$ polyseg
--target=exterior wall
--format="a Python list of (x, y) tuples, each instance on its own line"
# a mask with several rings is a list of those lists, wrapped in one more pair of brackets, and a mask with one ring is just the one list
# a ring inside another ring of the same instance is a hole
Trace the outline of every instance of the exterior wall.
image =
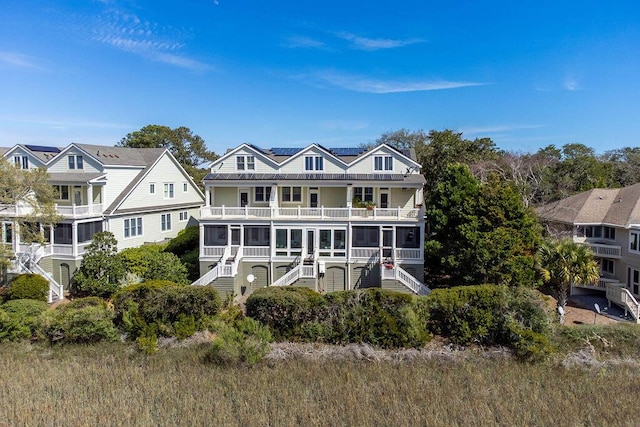
[(4, 153), (4, 155), (10, 164), (14, 165), (14, 156), (27, 156), (29, 164), (29, 169), (32, 169), (40, 167), (44, 167), (44, 163), (40, 159), (35, 156), (28, 150), (22, 148), (18, 146), (17, 148), (10, 152)]
[[(129, 209), (141, 207), (164, 206), (168, 204), (172, 204), (195, 203), (199, 204), (203, 203), (203, 199), (194, 186), (180, 169), (171, 159), (166, 152), (162, 157), (146, 175), (121, 205), (118, 209)], [(164, 199), (164, 183), (174, 183), (174, 198), (170, 199)], [(150, 184), (155, 183), (155, 193), (150, 195)], [(187, 183), (187, 192), (183, 192), (183, 184)]]
[[(416, 166), (410, 162), (405, 157), (393, 150), (384, 147), (370, 152), (349, 166), (349, 173), (385, 173), (404, 174), (408, 168)], [(374, 171), (374, 156), (393, 156), (393, 171)]]
[[(338, 161), (332, 156), (315, 147), (299, 152), (288, 161), (281, 166), (280, 173), (290, 174), (307, 172), (314, 173), (342, 173), (346, 170), (347, 166)], [(305, 171), (305, 156), (318, 156), (323, 157), (323, 171)]]
[[(76, 148), (72, 148), (62, 153), (54, 158), (47, 168), (50, 173), (67, 173), (71, 172), (76, 173), (89, 173), (94, 174), (98, 172), (102, 172), (103, 168), (102, 165), (82, 151)], [(83, 157), (83, 169), (69, 169), (68, 156), (70, 155), (79, 155)]]
[[(176, 209), (150, 213), (140, 214), (134, 214), (123, 216), (113, 217), (108, 219), (107, 230), (112, 232), (117, 240), (119, 249), (139, 246), (145, 243), (154, 242), (158, 242), (173, 238), (182, 230), (186, 227), (190, 220), (179, 222), (179, 213), (187, 211), (189, 218), (198, 218), (199, 212), (199, 208), (192, 208), (190, 209)], [(128, 237), (124, 238), (124, 219), (142, 218), (143, 232), (141, 236)], [(167, 231), (162, 231), (161, 226), (162, 223), (161, 218), (161, 214), (171, 214), (171, 230)]]
[(321, 206), (330, 207), (347, 207), (347, 192), (346, 187), (319, 187), (319, 197)]
[[(217, 162), (211, 169), (217, 173), (234, 173), (239, 172), (262, 173), (272, 173), (277, 171), (277, 165), (267, 157), (259, 153), (258, 153), (247, 147), (238, 150), (226, 158), (221, 162)], [(246, 171), (237, 171), (236, 166), (236, 157), (237, 155), (254, 156), (255, 162), (255, 170)]]
[[(72, 259), (65, 259), (49, 258), (51, 261), (51, 265), (50, 269), (42, 267), (47, 271), (52, 273), (55, 281), (62, 285), (64, 288), (65, 292), (69, 290), (69, 285), (70, 281), (73, 276), (74, 272), (80, 267), (81, 263), (81, 259), (76, 260)], [(67, 265), (69, 274), (70, 275), (66, 276)]]
[(218, 187), (214, 189), (213, 198), (213, 206), (219, 207), (224, 206), (222, 205), (232, 207), (239, 206), (238, 199), (238, 187)]
[(413, 189), (400, 189), (394, 188), (390, 190), (390, 199), (389, 206), (394, 208), (398, 206), (402, 208), (414, 208), (414, 206), (418, 204), (422, 204), (424, 202), (415, 200), (415, 196), (416, 190), (412, 188)]
[(110, 167), (105, 169), (106, 174), (107, 172), (108, 183), (105, 187), (105, 191), (104, 198), (107, 206), (111, 204), (137, 176), (140, 172), (141, 168), (137, 169), (127, 168), (120, 168)]

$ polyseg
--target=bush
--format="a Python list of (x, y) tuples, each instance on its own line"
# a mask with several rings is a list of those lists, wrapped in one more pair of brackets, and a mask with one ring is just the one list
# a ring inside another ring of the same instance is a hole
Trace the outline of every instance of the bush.
[(178, 233), (176, 237), (170, 240), (164, 251), (172, 253), (180, 257), (185, 254), (194, 250), (194, 248), (199, 248), (199, 227), (197, 226), (186, 227), (186, 228)]
[(231, 324), (220, 322), (214, 328), (219, 335), (212, 343), (204, 358), (205, 362), (225, 366), (246, 365), (253, 366), (263, 359), (270, 349), (269, 343), (272, 339), (269, 329), (265, 326), (250, 318), (244, 318)]
[(170, 282), (162, 281), (153, 281), (129, 286), (118, 291), (113, 298), (115, 309), (115, 321), (133, 340), (144, 334), (149, 335), (148, 328), (153, 325), (158, 335), (165, 336), (175, 335), (182, 339), (194, 334), (196, 330), (201, 329), (206, 318), (215, 315), (220, 310), (221, 302), (219, 295), (213, 287), (183, 286)]
[(186, 268), (178, 257), (172, 253), (168, 252), (163, 252), (163, 246), (157, 245), (145, 245), (138, 247), (125, 249), (117, 255), (123, 262), (127, 271), (145, 280), (156, 280), (161, 279), (183, 284), (188, 284), (187, 272)]
[(45, 302), (28, 299), (22, 300), (10, 300), (0, 307), (0, 341), (12, 341), (20, 339), (30, 338), (38, 328), (40, 315), (50, 307)]
[(6, 300), (21, 299), (28, 299), (47, 302), (49, 287), (49, 283), (45, 278), (37, 274), (22, 274), (15, 277), (11, 282), (6, 295)]
[(455, 343), (465, 345), (475, 343), (483, 345), (505, 345), (515, 350), (516, 354), (523, 359), (538, 359), (552, 350), (548, 340), (550, 325), (549, 317), (544, 302), (536, 291), (529, 289), (490, 285), (478, 285), (433, 290), (429, 296), (423, 297), (423, 303), (429, 312), (428, 326), (431, 332), (447, 337)]
[(259, 289), (251, 294), (246, 301), (246, 312), (248, 316), (270, 326), (277, 340), (296, 340), (304, 339), (304, 334), (301, 330), (302, 325), (306, 322), (321, 318), (320, 314), (326, 305), (326, 301), (322, 295), (312, 290), (302, 287), (270, 287)]
[(102, 341), (114, 341), (118, 339), (118, 333), (113, 323), (113, 311), (106, 302), (96, 297), (89, 297), (75, 300), (69, 303), (61, 305), (55, 309), (45, 313), (42, 323), (41, 332), (50, 343), (80, 343), (84, 344)]
[(367, 343), (387, 348), (412, 347), (419, 347), (425, 344), (431, 336), (426, 329), (426, 320), (428, 316), (422, 306), (418, 306), (416, 297), (406, 294), (380, 289), (370, 289), (330, 293), (324, 296), (304, 288), (263, 288), (253, 293), (247, 300), (247, 315), (269, 326), (277, 340), (318, 341), (339, 344), (356, 342)]

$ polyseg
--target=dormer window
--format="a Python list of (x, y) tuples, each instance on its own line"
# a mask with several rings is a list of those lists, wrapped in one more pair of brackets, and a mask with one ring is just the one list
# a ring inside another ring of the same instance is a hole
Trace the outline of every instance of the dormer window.
[(82, 170), (83, 168), (83, 157), (80, 155), (69, 155), (68, 158), (68, 165), (70, 170), (79, 169), (77, 170)]
[(254, 156), (246, 155), (239, 155), (237, 156), (236, 157), (236, 168), (238, 171), (251, 170), (255, 170), (255, 158)]
[(391, 156), (374, 156), (374, 170), (377, 171), (392, 171), (393, 169), (393, 157)]
[(323, 164), (323, 157), (321, 156), (305, 156), (305, 171), (311, 171), (315, 170), (317, 171), (321, 171), (324, 169)]
[(14, 156), (14, 162), (17, 168), (24, 169), (24, 170), (29, 169), (29, 161), (27, 156)]

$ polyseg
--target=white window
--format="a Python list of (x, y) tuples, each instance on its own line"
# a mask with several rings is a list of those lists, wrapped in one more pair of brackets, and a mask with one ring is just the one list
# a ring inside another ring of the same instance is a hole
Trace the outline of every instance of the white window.
[(629, 241), (629, 251), (633, 252), (637, 252), (640, 253), (640, 231), (632, 231), (630, 232)]
[(172, 229), (171, 222), (171, 215), (172, 214), (168, 213), (166, 214), (162, 214), (161, 217), (161, 230), (164, 231), (169, 231)]
[(143, 234), (142, 217), (136, 218), (124, 219), (124, 237), (126, 238), (140, 236)]
[(164, 183), (164, 199), (173, 199), (174, 197), (174, 183)]
[(613, 275), (614, 273), (614, 264), (615, 264), (614, 260), (610, 259), (603, 258), (600, 263), (602, 273), (607, 273)]
[(188, 211), (182, 211), (180, 212), (179, 213), (179, 220), (180, 222), (184, 222), (188, 220), (189, 214), (188, 216)]
[(271, 187), (255, 187), (255, 201), (258, 202), (266, 202), (270, 200), (271, 192)]
[(373, 187), (354, 187), (354, 199), (357, 199), (363, 202), (373, 202)]
[(323, 164), (323, 157), (321, 156), (305, 156), (305, 171), (311, 171), (315, 170), (320, 171), (324, 169)]
[(29, 169), (29, 161), (27, 156), (14, 156), (14, 162), (16, 166), (17, 167), (21, 169)]
[(68, 158), (68, 165), (70, 170), (79, 169), (79, 170), (83, 169), (83, 157), (80, 155), (69, 155)]
[(282, 187), (282, 201), (285, 202), (300, 202), (301, 200), (301, 187)]
[(69, 200), (69, 186), (65, 185), (53, 185), (54, 189), (56, 193), (57, 200)]
[(383, 170), (388, 171), (392, 171), (393, 169), (393, 157), (391, 156), (374, 156), (374, 170), (377, 171), (381, 171)]
[(149, 194), (154, 195), (156, 191), (156, 188), (155, 183), (150, 183), (149, 186)]
[(250, 155), (240, 155), (236, 156), (236, 168), (238, 171), (251, 170), (255, 170), (255, 157)]
[(640, 290), (640, 270), (633, 268), (628, 268), (627, 282), (627, 286), (633, 294), (638, 294)]
[(189, 183), (185, 182), (183, 184), (183, 192), (186, 193), (188, 192), (188, 184)]
[(615, 240), (615, 228), (607, 226), (603, 226), (603, 238), (606, 239), (611, 240)]

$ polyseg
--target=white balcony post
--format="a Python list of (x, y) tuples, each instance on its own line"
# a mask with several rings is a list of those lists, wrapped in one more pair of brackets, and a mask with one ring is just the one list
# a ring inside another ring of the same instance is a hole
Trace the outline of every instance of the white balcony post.
[[(77, 223), (73, 221), (72, 226), (72, 246), (73, 244), (72, 250), (72, 254), (75, 256), (79, 255), (78, 254), (78, 240)], [(75, 213), (75, 204), (74, 206), (74, 215)]]
[(221, 208), (221, 213), (223, 220), (225, 217), (225, 213), (226, 215), (225, 209), (225, 205), (222, 205)]
[(200, 253), (203, 254), (204, 254), (204, 243), (205, 239), (204, 234), (204, 225), (205, 224), (201, 223), (199, 225), (199, 241)]
[(205, 205), (206, 207), (210, 207), (211, 205), (211, 190), (210, 186), (207, 185), (205, 188)]
[(399, 205), (397, 208), (397, 219), (400, 220), (401, 218), (401, 208)]
[(322, 204), (320, 214), (321, 214), (320, 216), (323, 220), (325, 217), (324, 210), (324, 206)]
[(88, 184), (87, 187), (87, 202), (89, 213), (92, 213), (93, 211), (93, 186), (90, 184)]

